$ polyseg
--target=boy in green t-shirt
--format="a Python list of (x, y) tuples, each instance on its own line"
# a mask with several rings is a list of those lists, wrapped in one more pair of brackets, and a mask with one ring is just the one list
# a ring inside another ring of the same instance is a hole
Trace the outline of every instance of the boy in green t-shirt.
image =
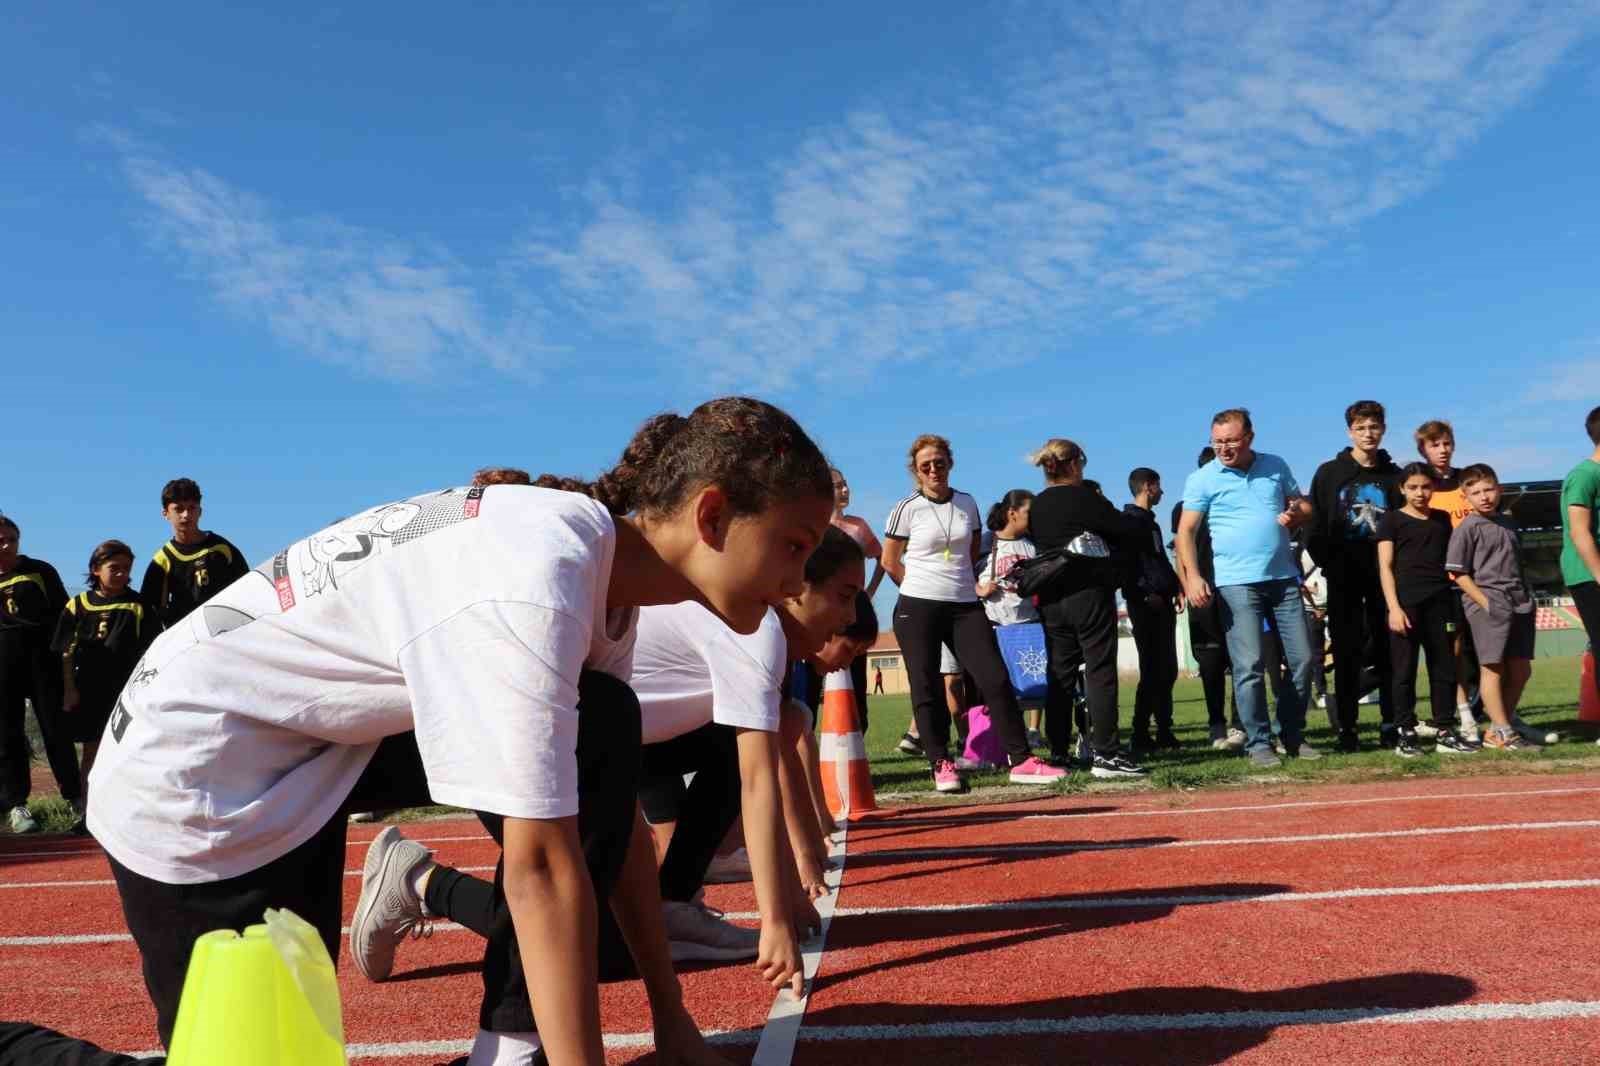
[(1561, 562), (1563, 579), (1571, 594), (1586, 629), (1591, 647), (1600, 647), (1600, 523), (1596, 517), (1596, 510), (1600, 505), (1600, 407), (1595, 407), (1587, 416), (1586, 429), (1595, 448), (1591, 456), (1580, 463), (1566, 476), (1562, 487), (1560, 507), (1564, 535)]

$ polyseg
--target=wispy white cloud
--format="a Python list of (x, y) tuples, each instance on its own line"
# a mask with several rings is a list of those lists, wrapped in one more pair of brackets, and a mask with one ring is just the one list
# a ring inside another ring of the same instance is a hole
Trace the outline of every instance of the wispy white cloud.
[(389, 377), (422, 378), (446, 365), (481, 364), (504, 370), (528, 370), (527, 355), (539, 349), (518, 315), (499, 322), (486, 311), (480, 284), (472, 272), (444, 252), (325, 219), (279, 219), (262, 199), (204, 170), (173, 166), (126, 132), (101, 129), (95, 135), (120, 153), (123, 174), (146, 206), (150, 230), (159, 244), (174, 251), (225, 307), (246, 318), (264, 323), (287, 347)]
[(1110, 318), (1170, 329), (1283, 278), (1318, 248), (1429, 187), (1474, 139), (1531, 92), (1596, 20), (1595, 3), (1385, 2), (1275, 5), (1017, 5), (1008, 10), (1015, 40), (997, 49), (998, 83), (981, 94), (954, 88), (921, 111), (867, 106), (805, 136), (779, 157), (731, 168), (724, 157), (705, 165), (675, 207), (597, 181), (576, 221), (544, 227), (521, 250), (552, 305), (602, 330), (630, 329), (697, 359), (715, 380), (776, 386), (909, 360), (970, 365), (975, 359), (1016, 358)]

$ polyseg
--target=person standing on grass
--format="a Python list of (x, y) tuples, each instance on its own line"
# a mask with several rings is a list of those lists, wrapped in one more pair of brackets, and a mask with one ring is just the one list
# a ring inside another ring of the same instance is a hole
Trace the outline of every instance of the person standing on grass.
[(1030, 513), (1030, 527), (1037, 552), (1062, 551), (1074, 561), (1060, 581), (1037, 596), (1045, 636), (1047, 663), (1046, 737), (1054, 761), (1065, 762), (1071, 758), (1072, 707), (1080, 685), (1086, 690), (1091, 775), (1100, 778), (1138, 778), (1147, 771), (1118, 749), (1118, 706), (1116, 577), (1111, 550), (1138, 543), (1145, 533), (1144, 524), (1118, 511), (1102, 494), (1086, 484), (1083, 473), (1088, 459), (1081, 446), (1070, 440), (1054, 437), (1032, 454), (1031, 461), (1042, 470), (1047, 487), (1035, 496)]
[(1425, 463), (1413, 463), (1402, 469), (1399, 487), (1405, 506), (1388, 511), (1378, 525), (1377, 546), (1380, 578), (1388, 607), (1389, 644), (1393, 671), (1393, 704), (1398, 729), (1395, 752), (1405, 759), (1422, 754), (1418, 739), (1415, 689), (1419, 650), (1426, 650), (1435, 748), (1439, 754), (1472, 754), (1481, 749), (1478, 744), (1460, 739), (1454, 731), (1456, 605), (1445, 565), (1452, 532), (1448, 513), (1430, 508), (1433, 481), (1431, 469)]
[[(1418, 453), (1429, 466), (1434, 480), (1433, 508), (1447, 512), (1453, 528), (1458, 527), (1472, 510), (1467, 502), (1460, 483), (1461, 470), (1452, 465), (1456, 444), (1452, 424), (1442, 420), (1429, 420), (1420, 425), (1414, 433)], [(1478, 721), (1483, 717), (1478, 681), (1480, 670), (1474, 646), (1465, 621), (1465, 600), (1461, 589), (1451, 580), (1457, 609), (1456, 660), (1458, 734), (1465, 740), (1476, 743), (1479, 739)], [(1426, 737), (1432, 727), (1419, 722), (1419, 733)]]
[(140, 587), (140, 599), (154, 611), (162, 628), (170, 628), (250, 569), (242, 551), (218, 534), (200, 529), (202, 503), (200, 486), (189, 478), (180, 478), (167, 482), (161, 493), (162, 512), (174, 535), (153, 554)]
[(1589, 411), (1584, 426), (1593, 446), (1592, 454), (1571, 470), (1563, 481), (1560, 503), (1563, 526), (1562, 575), (1584, 625), (1592, 651), (1600, 651), (1600, 520), (1596, 517), (1600, 504), (1600, 406)]
[[(830, 470), (834, 495), (834, 510), (831, 523), (856, 541), (861, 548), (866, 559), (874, 565), (874, 572), (866, 591), (869, 597), (875, 594), (885, 572), (881, 566), (882, 546), (865, 519), (846, 513), (851, 499), (848, 481), (836, 467)], [(867, 671), (867, 658), (863, 653), (851, 663), (851, 674), (860, 729), (865, 737), (869, 722)]]
[[(651, 997), (658, 1051), (667, 1062), (717, 1063), (687, 1012), (671, 964), (650, 840), (636, 829), (640, 726), (638, 700), (626, 684), (638, 607), (692, 601), (704, 604), (741, 635), (755, 633), (770, 606), (802, 588), (804, 564), (827, 530), (832, 498), (825, 457), (788, 414), (759, 401), (731, 396), (645, 422), (614, 467), (592, 483), (545, 477), (541, 487), (452, 488), (368, 509), (292, 545), (159, 636), (117, 702), (96, 765), (87, 822), (108, 856), (165, 1044), (170, 1041), (191, 945), (206, 930), (255, 924), (266, 906), (289, 907), (317, 928), (334, 959), (339, 956), (347, 810), (433, 801), (491, 813), (503, 828), (495, 888), (511, 921), (502, 933), (519, 951), (488, 952), (475, 1063), (532, 1062), (541, 1049), (554, 1063), (603, 1063), (596, 979), (596, 908), (608, 902)], [(362, 793), (363, 780), (386, 748), (415, 765), (418, 787), (399, 804)], [(775, 985), (799, 982), (801, 960), (787, 944), (759, 960)]]
[[(1290, 551), (1290, 530), (1308, 520), (1312, 512), (1287, 464), (1277, 456), (1253, 450), (1253, 426), (1247, 409), (1224, 409), (1213, 418), (1211, 444), (1217, 458), (1188, 476), (1177, 542), (1190, 605), (1200, 608), (1218, 600), (1233, 672), (1236, 702), (1247, 735), (1246, 752), (1258, 768), (1279, 766), (1263, 688), (1264, 627), (1272, 626), (1280, 637), (1288, 669), (1288, 679), (1278, 680), (1278, 740), (1291, 758), (1318, 759), (1322, 754), (1304, 739), (1305, 714), (1310, 694), (1311, 652), (1301, 603), (1300, 572)], [(1210, 525), (1215, 563), (1215, 585), (1200, 574), (1196, 538), (1202, 520)]]
[[(134, 556), (130, 547), (117, 539), (98, 544), (91, 555), (86, 580), (88, 590), (70, 599), (59, 617), (51, 647), (61, 657), (63, 684), (62, 714), (73, 739), (83, 746), (80, 774), (87, 783), (104, 730), (118, 696), (159, 629), (152, 612), (129, 587)], [(87, 825), (81, 817), (71, 831), (76, 835), (86, 835)]]
[[(1228, 699), (1228, 675), (1231, 669), (1228, 657), (1219, 604), (1214, 600), (1202, 608), (1190, 602), (1186, 605), (1190, 635), (1190, 649), (1196, 661), (1207, 709), (1209, 734), (1212, 747), (1219, 750), (1243, 748), (1246, 738), (1238, 720), (1236, 700), (1230, 725)], [(1195, 530), (1195, 552), (1200, 578), (1214, 585), (1215, 573), (1212, 542), (1208, 523), (1202, 518)], [(1174, 506), (1170, 521), (1176, 569), (1181, 588), (1188, 589), (1188, 581), (1182, 556), (1177, 553), (1176, 536), (1180, 528), (1184, 508), (1181, 499)], [(1196, 467), (1203, 468), (1215, 459), (1215, 451), (1208, 446), (1200, 451)]]
[[(1007, 577), (1020, 560), (1036, 557), (1036, 549), (1030, 537), (1030, 511), (1034, 493), (1024, 489), (1012, 489), (991, 507), (984, 522), (993, 535), (992, 548), (982, 562), (975, 590), (992, 625), (998, 627), (1035, 623), (1040, 619), (1033, 601), (1023, 599), (1014, 589)], [(1042, 711), (1037, 701), (1029, 701), (1024, 711), (1025, 722), (1029, 722), (1027, 734), (1030, 748), (1042, 747), (1043, 739), (1039, 731)]]
[(68, 597), (57, 571), (48, 563), (20, 554), (21, 534), (17, 522), (0, 513), (0, 810), (5, 810), (13, 833), (33, 832), (39, 827), (27, 804), (31, 790), (30, 749), (25, 728), (26, 704), (31, 701), (51, 769), (63, 797), (81, 817), (83, 810), (83, 785), (69, 723), (61, 713), (62, 675), (59, 656), (50, 650), (51, 638)]
[(947, 643), (973, 677), (1007, 754), (1011, 784), (1050, 784), (1065, 778), (1065, 771), (1045, 763), (1029, 750), (1021, 712), (985, 613), (976, 596), (974, 568), (979, 555), (981, 521), (974, 498), (951, 487), (948, 479), (954, 461), (948, 440), (927, 433), (915, 439), (910, 449), (908, 466), (918, 490), (895, 505), (886, 525), (882, 567), (902, 590), (893, 613), (893, 627), (905, 661), (921, 747), (929, 762), (937, 791), (958, 792), (966, 787), (949, 752), (950, 719), (940, 696), (940, 646)]
[(1379, 521), (1395, 502), (1393, 483), (1399, 471), (1387, 452), (1380, 447), (1386, 429), (1385, 410), (1377, 401), (1364, 400), (1349, 404), (1344, 413), (1351, 445), (1316, 470), (1309, 493), (1315, 516), (1306, 539), (1306, 549), (1323, 572), (1327, 585), (1327, 629), (1332, 642), (1339, 751), (1360, 751), (1357, 729), (1360, 699), (1368, 689), (1361, 678), (1369, 658), (1377, 665), (1382, 746), (1395, 745), (1388, 649), (1385, 600), (1379, 580), (1375, 536)]
[[(1171, 749), (1182, 746), (1173, 731), (1173, 687), (1179, 674), (1175, 639), (1177, 616), (1184, 608), (1182, 589), (1168, 556), (1154, 510), (1163, 497), (1160, 475), (1149, 467), (1138, 467), (1129, 474), (1128, 485), (1134, 501), (1122, 509), (1144, 527), (1144, 538), (1130, 554), (1122, 591), (1139, 658), (1139, 677), (1133, 721), (1132, 749), (1135, 756), (1155, 748)], [(1153, 719), (1157, 731), (1152, 741), (1149, 730)]]
[(1483, 737), (1484, 746), (1500, 750), (1516, 750), (1545, 743), (1545, 734), (1524, 723), (1516, 713), (1522, 692), (1531, 676), (1536, 634), (1533, 597), (1522, 569), (1518, 532), (1510, 519), (1498, 513), (1501, 489), (1496, 472), (1486, 464), (1475, 464), (1462, 470), (1461, 485), (1472, 511), (1451, 534), (1445, 568), (1454, 575), (1466, 598), (1466, 619), (1481, 667), (1480, 683), (1485, 709), (1493, 724)]

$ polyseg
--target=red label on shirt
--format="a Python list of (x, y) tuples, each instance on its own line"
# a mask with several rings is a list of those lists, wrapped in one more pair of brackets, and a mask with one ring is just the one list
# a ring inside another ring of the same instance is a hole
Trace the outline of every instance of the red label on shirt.
[(280, 610), (286, 611), (293, 607), (296, 602), (291, 581), (288, 574), (287, 557), (287, 551), (279, 553), (273, 560), (273, 584), (279, 602)]
[(483, 486), (470, 488), (464, 506), (463, 511), (465, 518), (475, 518), (479, 514), (483, 492)]

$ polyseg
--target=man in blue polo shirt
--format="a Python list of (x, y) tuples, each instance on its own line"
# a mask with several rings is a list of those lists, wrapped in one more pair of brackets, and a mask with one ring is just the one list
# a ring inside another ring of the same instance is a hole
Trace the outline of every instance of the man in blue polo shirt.
[[(1189, 603), (1202, 608), (1214, 600), (1219, 602), (1234, 679), (1236, 704), (1247, 735), (1246, 752), (1258, 767), (1279, 766), (1266, 707), (1263, 679), (1263, 637), (1266, 624), (1278, 632), (1290, 671), (1290, 684), (1279, 684), (1277, 707), (1281, 742), (1289, 755), (1309, 760), (1322, 756), (1302, 738), (1313, 667), (1300, 593), (1300, 572), (1290, 548), (1290, 530), (1310, 519), (1312, 511), (1286, 463), (1278, 456), (1253, 451), (1253, 427), (1248, 412), (1241, 408), (1222, 411), (1213, 418), (1210, 443), (1217, 457), (1191, 474), (1186, 482), (1177, 542)], [(1212, 536), (1216, 590), (1201, 575), (1197, 564), (1196, 531), (1204, 519)]]

